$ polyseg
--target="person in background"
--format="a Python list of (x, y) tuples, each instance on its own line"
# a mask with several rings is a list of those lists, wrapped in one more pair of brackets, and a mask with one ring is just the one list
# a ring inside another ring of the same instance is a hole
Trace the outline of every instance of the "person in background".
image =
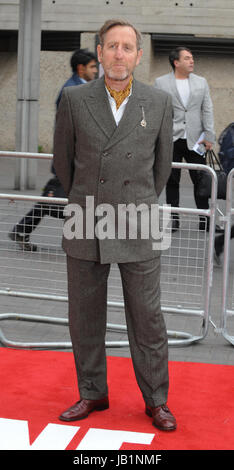
[[(224, 246), (225, 234), (223, 233), (224, 234), (220, 234), (215, 237), (214, 250), (214, 256), (215, 260), (218, 265), (221, 265), (221, 258), (220, 258), (223, 253), (224, 250)], [(234, 237), (234, 225), (232, 225), (230, 231), (230, 239), (233, 239)]]
[[(42, 219), (46, 216), (63, 219), (64, 205), (44, 203), (38, 202), (33, 207), (13, 228), (9, 234), (9, 238), (17, 243), (19, 247), (25, 251), (37, 251), (37, 245), (30, 243), (30, 236), (33, 231), (38, 226)], [(56, 100), (56, 110), (58, 108), (64, 88), (72, 86), (82, 85), (96, 78), (97, 70), (97, 58), (95, 54), (86, 49), (77, 49), (72, 55), (70, 61), (72, 72), (72, 76), (65, 82), (60, 91)], [(42, 196), (49, 197), (66, 198), (64, 191), (57, 176), (52, 163), (51, 171), (54, 176), (47, 182), (42, 192)]]
[(65, 82), (60, 91), (57, 98), (56, 103), (57, 108), (60, 102), (63, 90), (66, 87), (80, 85), (88, 82), (92, 80), (96, 77), (98, 71), (97, 66), (97, 58), (95, 54), (91, 52), (87, 49), (77, 49), (73, 54), (70, 60), (70, 63), (72, 71), (72, 76)]
[[(182, 162), (183, 157), (188, 163), (201, 164), (205, 164), (204, 154), (206, 150), (211, 149), (215, 141), (213, 110), (208, 84), (206, 79), (193, 73), (194, 67), (194, 58), (192, 52), (186, 46), (182, 46), (176, 48), (169, 53), (169, 61), (172, 67), (173, 71), (165, 75), (158, 77), (155, 81), (155, 87), (168, 92), (172, 96), (173, 112), (173, 139), (174, 143), (173, 162)], [(166, 186), (166, 202), (174, 207), (179, 207), (179, 189), (181, 173), (181, 169), (177, 169), (173, 168), (169, 179)], [(208, 198), (199, 197), (196, 191), (197, 177), (198, 172), (194, 170), (189, 171), (194, 188), (194, 197), (197, 208), (202, 209), (208, 209), (209, 205)], [(172, 231), (178, 230), (180, 226), (179, 213), (172, 213)], [(199, 230), (205, 230), (209, 231), (209, 218), (205, 218), (201, 216), (199, 220)], [(196, 143), (198, 145), (198, 151), (193, 150)], [(216, 232), (223, 231), (216, 225)]]

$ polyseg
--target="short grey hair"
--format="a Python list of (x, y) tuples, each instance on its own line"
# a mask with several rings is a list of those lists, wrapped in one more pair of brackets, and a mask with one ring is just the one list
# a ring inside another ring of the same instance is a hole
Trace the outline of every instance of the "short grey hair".
[(106, 33), (112, 28), (116, 26), (127, 26), (132, 28), (135, 32), (136, 36), (137, 50), (141, 49), (142, 47), (142, 38), (141, 34), (131, 23), (126, 20), (122, 19), (110, 19), (105, 22), (101, 28), (99, 32), (99, 38), (100, 44), (103, 48)]

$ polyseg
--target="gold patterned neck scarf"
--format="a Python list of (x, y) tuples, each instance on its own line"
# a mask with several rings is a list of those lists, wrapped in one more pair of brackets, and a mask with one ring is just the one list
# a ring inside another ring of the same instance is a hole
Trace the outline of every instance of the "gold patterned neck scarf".
[(133, 78), (131, 78), (127, 86), (124, 90), (117, 91), (112, 89), (106, 84), (106, 86), (110, 94), (115, 100), (116, 104), (116, 108), (118, 109), (125, 99), (130, 93), (131, 88), (132, 84)]

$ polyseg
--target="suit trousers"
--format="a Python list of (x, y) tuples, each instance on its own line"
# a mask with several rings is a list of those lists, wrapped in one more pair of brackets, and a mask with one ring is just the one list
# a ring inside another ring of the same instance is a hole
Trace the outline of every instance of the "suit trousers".
[[(179, 139), (174, 142), (173, 162), (182, 162), (183, 157), (187, 163), (206, 164), (205, 158), (197, 153), (188, 149), (186, 139)], [(166, 198), (167, 204), (170, 204), (175, 207), (179, 207), (179, 187), (181, 175), (181, 169), (177, 169), (173, 168), (172, 170), (166, 186)], [(197, 208), (202, 209), (209, 209), (209, 205), (208, 198), (199, 197), (196, 192), (197, 178), (198, 172), (195, 170), (189, 170), (190, 177), (192, 181), (194, 188), (194, 197)]]
[[(136, 378), (146, 404), (150, 406), (157, 406), (166, 403), (168, 391), (168, 344), (166, 326), (161, 312), (160, 299), (160, 256), (148, 261), (124, 263), (118, 264), (122, 282), (127, 327), (130, 349)], [(105, 397), (108, 393), (105, 341), (107, 314), (107, 286), (110, 264), (101, 264), (96, 262), (81, 260), (67, 256), (69, 312), (69, 326), (77, 373), (79, 393), (81, 398), (90, 399), (99, 399)]]

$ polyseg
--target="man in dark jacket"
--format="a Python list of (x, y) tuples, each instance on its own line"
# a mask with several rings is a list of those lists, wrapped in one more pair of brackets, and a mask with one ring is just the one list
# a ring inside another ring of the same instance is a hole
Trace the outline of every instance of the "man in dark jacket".
[(73, 54), (71, 58), (70, 63), (73, 73), (71, 77), (65, 82), (60, 91), (57, 98), (56, 102), (56, 106), (58, 107), (62, 94), (64, 88), (70, 86), (74, 86), (82, 84), (94, 79), (97, 73), (97, 60), (95, 54), (91, 52), (86, 49), (77, 49)]
[[(31, 232), (38, 226), (44, 216), (49, 216), (57, 218), (64, 218), (63, 213), (64, 206), (60, 205), (44, 203), (43, 204), (39, 202), (35, 204), (31, 210), (14, 226), (12, 231), (9, 234), (10, 239), (18, 243), (21, 249), (28, 251), (37, 251), (37, 246), (29, 242)], [(67, 87), (80, 85), (94, 79), (97, 73), (97, 60), (95, 54), (86, 49), (77, 49), (72, 55), (70, 63), (73, 74), (64, 84), (61, 89), (56, 100), (56, 110), (58, 108), (64, 88)], [(51, 170), (54, 176), (53, 178), (48, 181), (43, 190), (42, 196), (53, 197), (66, 198), (64, 191), (56, 175), (53, 165), (52, 165)]]

